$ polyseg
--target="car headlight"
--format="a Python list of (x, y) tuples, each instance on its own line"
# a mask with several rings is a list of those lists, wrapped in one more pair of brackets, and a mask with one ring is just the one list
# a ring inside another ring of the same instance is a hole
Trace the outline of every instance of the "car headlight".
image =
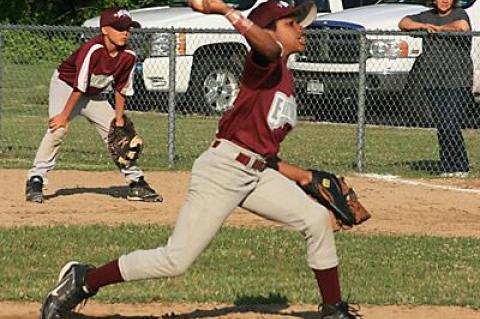
[(370, 44), (370, 48), (369, 52), (371, 57), (378, 58), (401, 58), (408, 57), (408, 42), (401, 40), (388, 40), (383, 39), (379, 40), (371, 40)]
[[(170, 52), (170, 38), (171, 34), (165, 33), (160, 33), (162, 34), (157, 34), (153, 36), (151, 44), (151, 56), (154, 57), (169, 56)], [(185, 33), (176, 33), (176, 55), (185, 55), (186, 51), (186, 38)]]

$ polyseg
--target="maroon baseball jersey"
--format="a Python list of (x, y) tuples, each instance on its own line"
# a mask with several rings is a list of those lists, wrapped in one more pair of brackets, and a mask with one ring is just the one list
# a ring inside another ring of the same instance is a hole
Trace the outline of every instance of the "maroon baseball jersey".
[(99, 35), (90, 40), (65, 60), (58, 68), (59, 74), (59, 78), (74, 88), (86, 94), (97, 94), (103, 91), (110, 83), (114, 83), (115, 90), (120, 92), (124, 95), (129, 96), (133, 95), (133, 78), (136, 61), (136, 54), (127, 47), (122, 48), (115, 57), (111, 57), (108, 53), (104, 41), (103, 36)]
[(260, 66), (254, 62), (250, 53), (247, 58), (238, 96), (234, 103), (233, 108), (226, 112), (220, 120), (217, 137), (229, 140), (240, 146), (266, 157), (278, 154), (280, 144), (290, 130), (295, 126), (297, 119), (297, 107), (295, 102), (293, 77), (286, 64), (281, 58), (265, 67)]

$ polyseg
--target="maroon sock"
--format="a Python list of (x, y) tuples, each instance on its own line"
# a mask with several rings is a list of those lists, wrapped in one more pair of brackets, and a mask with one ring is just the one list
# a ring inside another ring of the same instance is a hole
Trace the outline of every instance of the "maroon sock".
[(96, 291), (100, 288), (107, 285), (117, 283), (125, 281), (124, 280), (121, 275), (120, 270), (118, 264), (118, 259), (108, 263), (98, 268), (96, 268), (88, 272), (86, 276), (86, 284), (88, 288), (92, 291)]
[(341, 293), (338, 272), (337, 267), (328, 269), (320, 270), (313, 269), (322, 297), (324, 304), (338, 304), (341, 300)]

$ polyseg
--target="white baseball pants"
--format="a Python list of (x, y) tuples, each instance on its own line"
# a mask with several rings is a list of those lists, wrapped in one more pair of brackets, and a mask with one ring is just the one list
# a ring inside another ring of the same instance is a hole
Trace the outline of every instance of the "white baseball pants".
[[(127, 281), (179, 275), (186, 271), (199, 255), (207, 246), (235, 207), (240, 206), (268, 219), (283, 223), (299, 231), (306, 241), (308, 266), (315, 269), (327, 269), (339, 265), (328, 212), (325, 208), (312, 200), (293, 182), (274, 170), (268, 168), (262, 171), (256, 170), (250, 166), (259, 156), (225, 140), (219, 140), (222, 142), (215, 148), (211, 147), (194, 162), (187, 198), (179, 214), (173, 233), (165, 246), (152, 249), (135, 251), (119, 257), (119, 266), (123, 279)], [(252, 159), (246, 166), (235, 159), (241, 152)]]
[[(90, 96), (83, 94), (79, 101), (70, 115), (69, 120), (71, 122), (78, 115), (84, 116), (96, 129), (106, 144), (110, 124), (115, 115), (115, 111), (107, 100), (100, 96)], [(41, 176), (46, 184), (47, 178), (47, 173), (54, 168), (60, 146), (66, 134), (65, 129), (61, 128), (52, 133), (48, 127), (37, 151), (32, 167), (28, 172), (28, 180), (33, 176)], [(69, 97), (73, 89), (58, 77), (58, 72), (56, 69), (50, 81), (49, 96), (49, 118), (50, 118), (62, 112)], [(138, 180), (144, 173), (136, 164), (126, 169), (121, 169), (121, 172), (125, 177), (128, 183)]]

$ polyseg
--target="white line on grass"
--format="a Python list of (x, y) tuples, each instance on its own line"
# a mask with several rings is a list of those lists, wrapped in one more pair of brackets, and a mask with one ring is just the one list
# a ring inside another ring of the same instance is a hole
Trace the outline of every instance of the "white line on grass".
[(358, 174), (358, 176), (361, 176), (374, 179), (385, 181), (390, 181), (405, 184), (417, 186), (421, 186), (430, 188), (448, 190), (470, 193), (480, 194), (480, 189), (475, 189), (477, 188), (471, 189), (452, 186), (441, 185), (425, 182), (412, 180), (401, 178), (398, 176), (392, 175), (370, 174)]

